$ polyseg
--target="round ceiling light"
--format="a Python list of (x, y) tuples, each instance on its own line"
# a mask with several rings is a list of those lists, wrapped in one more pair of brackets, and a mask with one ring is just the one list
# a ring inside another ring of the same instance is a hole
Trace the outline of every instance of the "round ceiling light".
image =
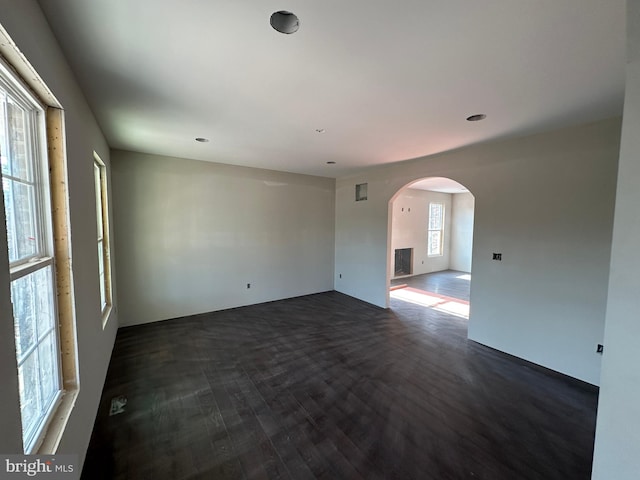
[(300, 23), (298, 17), (294, 14), (290, 12), (286, 11), (279, 11), (272, 14), (270, 18), (270, 23), (273, 28), (279, 32), (285, 34), (291, 34), (296, 32), (299, 28)]
[(199, 137), (195, 138), (195, 141), (202, 143), (206, 143), (209, 142), (209, 139), (202, 137)]
[(484, 120), (486, 118), (486, 114), (475, 114), (466, 118), (466, 120), (472, 122)]

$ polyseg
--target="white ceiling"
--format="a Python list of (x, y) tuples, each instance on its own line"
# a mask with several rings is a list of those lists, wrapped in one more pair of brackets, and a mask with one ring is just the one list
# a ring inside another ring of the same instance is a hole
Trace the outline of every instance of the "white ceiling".
[(409, 185), (408, 188), (453, 194), (468, 192), (469, 190), (461, 184), (451, 179), (443, 177), (430, 177)]
[[(286, 171), (336, 177), (365, 166), (405, 160), (492, 139), (542, 131), (621, 115), (624, 90), (625, 1), (619, 0), (327, 0), (39, 0), (71, 64), (111, 146), (115, 148)], [(269, 26), (270, 14), (282, 9), (294, 12), (301, 19), (299, 32), (283, 36)], [(486, 121), (465, 122), (467, 115), (487, 113)], [(195, 143), (194, 137), (209, 137), (210, 143)]]

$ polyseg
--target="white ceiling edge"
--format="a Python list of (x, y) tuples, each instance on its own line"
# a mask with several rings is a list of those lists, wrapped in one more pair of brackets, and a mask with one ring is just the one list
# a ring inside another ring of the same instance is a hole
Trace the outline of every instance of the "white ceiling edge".
[(442, 193), (454, 194), (470, 192), (464, 185), (449, 178), (443, 177), (430, 177), (418, 181), (407, 186), (406, 188), (430, 191)]

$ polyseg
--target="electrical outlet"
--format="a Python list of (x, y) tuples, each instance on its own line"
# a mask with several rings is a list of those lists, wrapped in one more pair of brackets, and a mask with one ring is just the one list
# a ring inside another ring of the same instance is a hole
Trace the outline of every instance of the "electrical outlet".
[(597, 348), (596, 352), (599, 353), (603, 353), (604, 346), (602, 344), (598, 344), (597, 347)]
[(493, 260), (501, 261), (502, 259), (502, 254), (500, 253), (493, 253)]
[(250, 289), (251, 288), (251, 284), (249, 283), (247, 283), (247, 289)]

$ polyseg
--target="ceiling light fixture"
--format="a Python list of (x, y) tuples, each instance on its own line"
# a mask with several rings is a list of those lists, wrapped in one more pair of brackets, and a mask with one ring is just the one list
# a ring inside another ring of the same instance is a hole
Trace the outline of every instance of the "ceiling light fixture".
[(486, 114), (475, 114), (466, 118), (466, 120), (472, 122), (484, 120), (486, 118)]
[(199, 137), (195, 138), (195, 141), (202, 143), (206, 143), (209, 142), (209, 139), (202, 137)]
[(296, 32), (299, 28), (300, 23), (298, 17), (294, 14), (290, 12), (286, 11), (279, 11), (272, 14), (270, 18), (270, 23), (273, 28), (279, 32), (285, 34), (291, 34)]

